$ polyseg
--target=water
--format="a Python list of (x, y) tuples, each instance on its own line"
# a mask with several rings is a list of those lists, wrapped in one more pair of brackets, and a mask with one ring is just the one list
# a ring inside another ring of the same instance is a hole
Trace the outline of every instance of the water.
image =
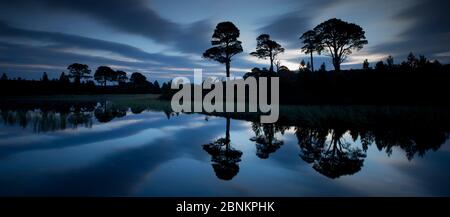
[(450, 144), (446, 119), (448, 115), (434, 112), (412, 111), (416, 116), (399, 117), (405, 110), (373, 111), (366, 108), (343, 112), (341, 108), (310, 107), (297, 116), (288, 118), (273, 125), (267, 124), (263, 125), (244, 117), (209, 116), (202, 114), (173, 114), (165, 110), (124, 106), (114, 107), (112, 102), (91, 102), (74, 104), (20, 106), (3, 108), (0, 126), (0, 196), (32, 195), (123, 196), (450, 196), (449, 182)]

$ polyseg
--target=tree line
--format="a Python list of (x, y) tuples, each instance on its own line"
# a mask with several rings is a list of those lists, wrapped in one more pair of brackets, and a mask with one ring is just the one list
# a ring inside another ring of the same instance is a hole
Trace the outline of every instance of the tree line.
[[(301, 51), (310, 55), (310, 61), (306, 63), (302, 59), (298, 70), (292, 71), (277, 60), (278, 54), (283, 53), (284, 49), (280, 44), (270, 38), (269, 34), (262, 34), (256, 38), (257, 43), (255, 51), (249, 54), (262, 59), (269, 59), (269, 69), (263, 68), (254, 68), (243, 77), (280, 77), (280, 103), (285, 104), (434, 104), (446, 104), (446, 87), (450, 80), (450, 66), (441, 64), (437, 60), (431, 61), (421, 54), (418, 58), (411, 52), (407, 59), (399, 64), (395, 64), (393, 57), (389, 56), (386, 60), (377, 62), (372, 68), (367, 59), (362, 63), (362, 69), (341, 70), (341, 65), (352, 52), (360, 50), (368, 43), (363, 28), (356, 24), (343, 21), (339, 19), (333, 18), (322, 23), (302, 34), (299, 38), (302, 44)], [(242, 42), (238, 40), (240, 33), (239, 29), (231, 22), (222, 22), (217, 25), (212, 36), (211, 42), (212, 46), (203, 53), (203, 57), (226, 65), (226, 76), (230, 77), (231, 58), (243, 51)], [(314, 69), (313, 53), (330, 55), (334, 70), (328, 70), (323, 62), (318, 71)]]
[[(370, 104), (409, 105), (447, 105), (447, 87), (450, 81), (450, 65), (443, 65), (437, 61), (430, 61), (424, 55), (417, 58), (414, 54), (410, 53), (407, 59), (398, 64), (394, 63), (394, 59), (390, 56), (387, 59), (377, 62), (372, 68), (366, 59), (362, 64), (362, 69), (340, 70), (326, 71), (324, 63), (318, 71), (313, 71), (302, 63), (298, 72), (293, 72), (285, 67), (280, 67), (276, 74), (280, 77), (280, 101), (285, 104)], [(268, 70), (255, 68), (244, 76), (265, 76), (269, 74)]]
[[(315, 52), (319, 54), (326, 53), (331, 57), (335, 71), (340, 71), (341, 65), (344, 61), (353, 51), (362, 49), (364, 45), (368, 44), (365, 35), (365, 31), (359, 26), (353, 23), (346, 22), (339, 19), (333, 18), (322, 23), (316, 26), (313, 30), (309, 30), (300, 36), (300, 39), (304, 45), (301, 49), (304, 52), (311, 55), (311, 67), (313, 72), (313, 53)], [(242, 42), (238, 40), (240, 33), (239, 29), (231, 22), (227, 21), (218, 24), (215, 29), (211, 41), (212, 47), (208, 49), (203, 53), (203, 57), (214, 60), (226, 66), (226, 76), (230, 78), (230, 68), (232, 57), (242, 52)], [(257, 44), (256, 51), (250, 53), (250, 55), (263, 59), (269, 59), (270, 63), (269, 72), (274, 72), (274, 64), (276, 61), (277, 55), (284, 52), (284, 48), (278, 43), (270, 38), (269, 34), (262, 34), (256, 38)]]
[(87, 64), (73, 63), (67, 67), (67, 73), (63, 71), (57, 79), (50, 79), (45, 71), (40, 80), (27, 80), (20, 77), (12, 79), (10, 79), (4, 72), (0, 78), (0, 95), (24, 95), (47, 94), (120, 94), (149, 93), (159, 94), (169, 89), (171, 84), (165, 82), (161, 86), (157, 80), (153, 82), (149, 81), (146, 76), (138, 72), (132, 73), (129, 78), (126, 72), (121, 70), (115, 70), (107, 66), (99, 66), (92, 76), (92, 71)]

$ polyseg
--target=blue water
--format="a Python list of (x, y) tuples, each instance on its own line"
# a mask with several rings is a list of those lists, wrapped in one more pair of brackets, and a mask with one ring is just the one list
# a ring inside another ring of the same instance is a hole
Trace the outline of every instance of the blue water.
[[(230, 119), (229, 149), (242, 153), (240, 157), (232, 157), (233, 162), (224, 166), (228, 172), (221, 176), (213, 167), (214, 161), (213, 156), (206, 151), (203, 145), (214, 142), (226, 136), (226, 118), (209, 116), (201, 114), (181, 114), (168, 117), (165, 113), (156, 111), (144, 111), (138, 115), (126, 110), (126, 114), (115, 118), (108, 122), (101, 123), (91, 114), (87, 113), (88, 120), (80, 124), (61, 127), (57, 124), (52, 127), (45, 126), (43, 131), (39, 121), (42, 117), (35, 117), (33, 112), (27, 112), (29, 124), (16, 124), (0, 123), (0, 196), (28, 196), (32, 195), (49, 196), (55, 195), (108, 196), (437, 196), (441, 195), (450, 196), (450, 174), (448, 169), (450, 161), (450, 144), (447, 133), (444, 141), (437, 150), (428, 150), (423, 156), (415, 155), (412, 159), (408, 159), (405, 150), (395, 145), (388, 154), (385, 149), (378, 150), (374, 140), (366, 149), (360, 169), (330, 177), (314, 168), (314, 163), (308, 163), (303, 159), (295, 126), (287, 126), (283, 133), (275, 131), (274, 139), (283, 143), (273, 151), (264, 157), (257, 155), (257, 141), (250, 140), (256, 136), (250, 121)], [(350, 131), (344, 131), (339, 140), (353, 148), (362, 150), (361, 138), (352, 138)], [(333, 134), (329, 132), (325, 141), (330, 142)], [(57, 114), (53, 114), (53, 119), (62, 118)]]

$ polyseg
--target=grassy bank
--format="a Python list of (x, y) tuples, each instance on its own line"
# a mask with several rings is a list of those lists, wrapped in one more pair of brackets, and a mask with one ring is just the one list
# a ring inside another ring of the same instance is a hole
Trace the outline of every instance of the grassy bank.
[[(392, 127), (397, 125), (406, 126), (413, 126), (423, 128), (431, 125), (446, 128), (450, 128), (450, 108), (441, 106), (380, 106), (344, 105), (311, 105), (307, 106), (295, 105), (280, 105), (279, 122), (288, 125), (294, 125), (298, 123), (306, 124), (311, 126), (318, 125), (322, 126), (336, 124), (354, 126), (379, 126), (381, 122), (387, 127)], [(172, 112), (170, 101), (164, 100), (160, 100), (158, 94), (134, 94), (130, 95), (58, 95), (48, 96), (18, 97), (0, 98), (0, 109), (19, 110), (26, 110), (44, 108), (57, 111), (61, 107), (65, 108), (72, 104), (81, 103), (79, 104), (88, 103), (92, 106), (98, 103), (103, 103), (108, 102), (109, 109), (118, 109), (125, 110), (130, 109), (137, 112), (146, 110), (157, 111), (162, 111), (168, 113)], [(235, 119), (245, 120), (258, 122), (260, 118), (258, 113), (226, 113), (225, 112), (208, 114), (222, 117), (229, 116)]]

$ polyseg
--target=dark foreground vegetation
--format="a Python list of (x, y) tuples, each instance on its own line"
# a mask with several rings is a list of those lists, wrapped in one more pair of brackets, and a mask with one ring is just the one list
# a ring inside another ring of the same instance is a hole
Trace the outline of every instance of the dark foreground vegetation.
[[(436, 61), (431, 62), (424, 57), (416, 58), (411, 53), (407, 60), (399, 64), (393, 64), (392, 58), (388, 58), (387, 62), (380, 61), (372, 68), (368, 66), (362, 69), (352, 70), (328, 71), (323, 69), (313, 72), (307, 68), (302, 69), (298, 72), (293, 72), (286, 68), (280, 69), (277, 74), (280, 78), (280, 101), (285, 104), (388, 104), (435, 105), (447, 105), (448, 87), (450, 83), (450, 65), (443, 65)], [(256, 69), (251, 75), (259, 75), (264, 73)]]
[(132, 73), (128, 79), (126, 71), (114, 70), (106, 66), (100, 66), (96, 70), (92, 81), (91, 71), (88, 66), (84, 64), (74, 63), (67, 67), (68, 72), (62, 72), (58, 79), (49, 79), (48, 75), (44, 72), (40, 80), (28, 80), (20, 78), (9, 79), (5, 73), (0, 78), (0, 95), (9, 96), (32, 95), (50, 95), (73, 94), (135, 94), (152, 93), (157, 94), (161, 93), (161, 88), (165, 88), (167, 84), (160, 85), (157, 81), (152, 82), (148, 81), (146, 76), (138, 72)]

